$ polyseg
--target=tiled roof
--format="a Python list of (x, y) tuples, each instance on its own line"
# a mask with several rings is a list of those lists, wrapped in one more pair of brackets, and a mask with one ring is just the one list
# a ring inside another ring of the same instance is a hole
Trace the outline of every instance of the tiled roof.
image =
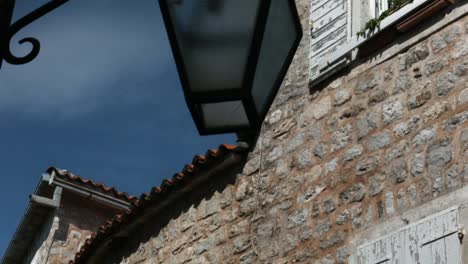
[(59, 169), (54, 167), (50, 167), (46, 172), (51, 175), (54, 173), (55, 177), (71, 182), (75, 183), (84, 187), (93, 189), (107, 195), (110, 195), (115, 198), (123, 200), (129, 202), (137, 201), (137, 197), (133, 196), (130, 196), (126, 193), (117, 191), (114, 187), (109, 187), (101, 183), (97, 183), (90, 179), (86, 179), (72, 173), (66, 170)]
[(195, 179), (199, 172), (206, 172), (212, 169), (231, 154), (238, 153), (245, 153), (247, 149), (238, 146), (225, 144), (214, 150), (208, 150), (205, 156), (198, 155), (194, 157), (192, 163), (185, 166), (182, 172), (177, 173), (170, 179), (163, 181), (160, 187), (153, 187), (149, 193), (142, 194), (140, 199), (133, 201), (130, 209), (123, 213), (117, 215), (99, 228), (99, 230), (88, 239), (85, 242), (79, 251), (75, 256), (75, 260), (69, 263), (74, 264), (85, 263), (90, 256), (92, 256), (93, 252), (98, 249), (99, 245), (112, 235), (115, 234), (127, 225), (131, 223), (141, 216), (145, 208), (162, 202), (171, 194), (187, 186)]

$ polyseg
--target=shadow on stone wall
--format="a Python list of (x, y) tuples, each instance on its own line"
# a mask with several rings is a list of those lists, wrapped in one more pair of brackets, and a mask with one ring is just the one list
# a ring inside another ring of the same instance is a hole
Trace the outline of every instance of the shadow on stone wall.
[[(147, 243), (152, 239), (160, 235), (162, 230), (172, 221), (180, 218), (181, 215), (187, 213), (192, 206), (198, 210), (202, 201), (212, 199), (218, 193), (222, 193), (229, 185), (233, 185), (236, 181), (237, 175), (241, 173), (246, 161), (242, 161), (240, 165), (228, 167), (221, 171), (217, 171), (202, 181), (198, 182), (187, 190), (179, 198), (148, 216), (139, 224), (135, 230), (131, 230), (129, 236), (121, 236), (113, 237), (112, 241), (100, 257), (99, 263), (119, 263), (124, 259), (134, 254), (138, 254), (138, 250), (141, 244)], [(149, 247), (145, 247), (147, 251), (150, 250), (153, 252), (146, 252), (146, 254), (151, 256), (157, 254), (157, 249)], [(202, 232), (210, 232), (206, 230), (199, 230)], [(184, 241), (184, 243), (191, 243), (191, 241)], [(175, 230), (174, 234), (180, 233)], [(185, 237), (181, 237), (178, 239), (185, 239)], [(157, 206), (157, 200), (154, 206)], [(194, 225), (198, 224), (195, 221)]]

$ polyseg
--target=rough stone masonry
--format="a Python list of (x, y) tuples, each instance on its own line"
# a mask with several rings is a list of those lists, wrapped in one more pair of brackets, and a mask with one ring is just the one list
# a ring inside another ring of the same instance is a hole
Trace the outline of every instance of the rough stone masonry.
[(327, 86), (320, 89), (309, 89), (309, 12), (310, 0), (296, 0), (305, 34), (292, 66), (260, 133), (260, 137), (242, 172), (233, 184), (218, 192), (212, 197), (194, 205), (149, 238), (141, 242), (139, 249), (121, 259), (121, 263), (314, 263), (320, 264), (347, 263), (352, 250), (349, 243), (355, 234), (363, 233), (372, 226), (390, 221), (415, 208), (463, 187), (468, 181), (468, 20), (465, 3), (455, 8), (463, 11), (460, 18), (447, 22), (441, 17), (427, 22), (409, 37), (382, 50), (376, 58), (369, 58), (353, 66), (349, 72), (333, 77)]

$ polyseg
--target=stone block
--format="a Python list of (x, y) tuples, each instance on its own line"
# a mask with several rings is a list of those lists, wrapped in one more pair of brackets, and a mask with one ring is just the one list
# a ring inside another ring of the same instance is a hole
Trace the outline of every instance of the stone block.
[(427, 62), (424, 67), (424, 72), (426, 76), (429, 76), (440, 71), (446, 66), (448, 65), (448, 60), (444, 58), (438, 58)]
[(297, 165), (299, 169), (303, 169), (307, 167), (312, 164), (313, 160), (314, 160), (313, 155), (310, 150), (304, 150), (295, 155), (296, 166)]
[(448, 131), (453, 130), (460, 126), (463, 126), (464, 124), (468, 119), (468, 111), (465, 111), (450, 117), (446, 120), (445, 120), (443, 124), (444, 130)]
[(321, 119), (330, 111), (332, 103), (331, 102), (331, 98), (330, 96), (326, 96), (318, 101), (318, 102), (312, 104), (311, 107), (306, 109), (306, 111), (311, 111), (312, 116), (316, 119), (319, 120)]
[(378, 166), (379, 162), (378, 157), (376, 156), (372, 157), (370, 157), (364, 158), (358, 161), (355, 167), (355, 171), (357, 175), (363, 175), (372, 171)]
[(372, 111), (376, 109), (370, 109), (372, 110), (366, 114), (366, 115), (358, 117), (357, 120), (356, 124), (357, 128), (357, 133), (358, 139), (361, 139), (367, 135), (368, 133), (377, 128), (378, 116), (378, 112), (376, 111)]
[(361, 207), (357, 206), (356, 206), (352, 208), (351, 209), (351, 221), (352, 227), (355, 231), (356, 230), (362, 227), (362, 219), (361, 214), (362, 216), (362, 211)]
[(290, 140), (286, 145), (286, 152), (289, 153), (293, 152), (295, 150), (300, 146), (304, 144), (305, 138), (304, 134), (303, 133), (299, 133)]
[(240, 222), (236, 224), (233, 224), (230, 229), (228, 235), (229, 238), (231, 238), (241, 234), (246, 233), (249, 231), (249, 227), (250, 227), (249, 223), (247, 219), (245, 219)]
[(342, 247), (337, 249), (336, 257), (337, 261), (338, 264), (344, 264), (348, 263), (348, 258), (350, 254), (349, 250), (345, 247)]
[(392, 161), (396, 159), (397, 158), (404, 156), (408, 153), (409, 149), (409, 143), (405, 140), (401, 140), (401, 141), (393, 145), (394, 146), (387, 151), (386, 150), (385, 157), (386, 157), (385, 160), (387, 163)]
[(251, 243), (250, 236), (246, 234), (245, 235), (241, 235), (235, 239), (233, 241), (233, 252), (236, 254), (242, 253), (243, 252), (249, 248), (251, 247)]
[(335, 211), (336, 207), (335, 199), (333, 198), (328, 198), (323, 201), (323, 208), (325, 213), (329, 214)]
[(467, 55), (468, 53), (468, 41), (467, 43), (466, 39), (461, 39), (454, 44), (452, 54), (452, 59), (456, 60)]
[(321, 239), (323, 237), (331, 230), (332, 226), (328, 221), (323, 222), (319, 223), (318, 223), (315, 225), (313, 237), (317, 239)]
[(407, 74), (402, 74), (396, 78), (394, 83), (393, 94), (396, 94), (408, 91), (412, 86), (413, 83), (412, 82), (410, 78)]
[(335, 106), (338, 106), (343, 104), (350, 100), (352, 96), (350, 91), (348, 90), (350, 89), (343, 88), (342, 89), (338, 89), (335, 94), (334, 103)]
[(409, 134), (418, 128), (421, 122), (420, 121), (421, 119), (417, 116), (415, 116), (406, 121), (396, 124), (393, 128), (393, 134), (398, 137), (402, 137), (407, 135)]
[(384, 147), (390, 144), (391, 142), (391, 137), (388, 131), (382, 131), (384, 132), (380, 132), (369, 137), (367, 146), (369, 150), (373, 151)]
[(251, 183), (245, 178), (244, 178), (240, 180), (236, 190), (235, 197), (237, 201), (241, 201), (245, 199), (250, 192), (251, 194)]
[(408, 170), (407, 163), (405, 159), (400, 159), (395, 161), (390, 165), (389, 176), (390, 179), (393, 184), (396, 184), (404, 182), (407, 179), (408, 175)]
[(291, 228), (303, 225), (306, 221), (307, 220), (308, 212), (306, 209), (299, 209), (291, 214), (288, 218), (288, 228)]
[(421, 131), (414, 137), (412, 141), (414, 147), (415, 146), (416, 147), (427, 144), (430, 141), (436, 136), (437, 132), (437, 126), (435, 125)]
[(335, 158), (331, 160), (326, 163), (325, 164), (325, 173), (328, 174), (332, 172), (336, 171), (336, 170), (338, 166), (338, 158)]
[[(273, 138), (278, 139), (282, 139), (288, 137), (291, 131), (293, 131), (297, 125), (297, 123), (295, 119), (293, 118), (289, 118), (280, 123), (278, 126), (273, 129)], [(267, 145), (265, 142), (264, 143), (264, 145)]]
[(267, 118), (267, 122), (271, 125), (278, 123), (281, 120), (282, 116), (282, 111), (279, 109), (275, 111), (268, 117), (270, 118)]
[(462, 186), (462, 180), (460, 176), (460, 173), (458, 168), (458, 164), (454, 164), (448, 169), (446, 173), (447, 173), (446, 182), (448, 191), (449, 190), (453, 190)]
[(387, 192), (385, 195), (385, 201), (386, 215), (389, 217), (393, 216), (395, 212), (394, 201), (394, 196), (393, 192)]
[(417, 204), (417, 190), (415, 186), (414, 185), (410, 185), (408, 188), (409, 200), (410, 205), (413, 207)]
[(369, 96), (368, 103), (369, 106), (373, 106), (383, 101), (389, 97), (389, 93), (385, 90), (383, 89), (381, 89), (376, 91)]
[(337, 246), (343, 243), (348, 236), (348, 234), (346, 231), (338, 230), (338, 231), (330, 235), (321, 241), (320, 241), (319, 245), (320, 249), (324, 250), (327, 249)]
[(273, 162), (280, 158), (283, 154), (283, 151), (282, 146), (277, 146), (268, 154), (266, 158), (268, 162)]
[(362, 94), (376, 87), (380, 82), (380, 78), (376, 74), (370, 73), (366, 73), (368, 74), (361, 75), (363, 76), (359, 79), (357, 84), (355, 88), (355, 93), (358, 94)]
[(444, 96), (448, 95), (455, 86), (456, 82), (458, 81), (458, 77), (451, 72), (444, 72), (437, 77), (436, 82), (436, 92), (438, 96)]
[(401, 102), (402, 101), (397, 100), (383, 105), (383, 110), (382, 108), (383, 114), (383, 123), (388, 124), (396, 120), (401, 118), (403, 114), (403, 106)]
[(251, 175), (259, 170), (260, 166), (260, 155), (255, 155), (249, 159), (244, 168), (244, 173), (247, 175)]
[(428, 166), (434, 166), (438, 167), (446, 165), (446, 164), (452, 160), (452, 144), (451, 139), (447, 138), (443, 138), (432, 143), (427, 149), (426, 162)]
[(344, 161), (351, 161), (358, 157), (362, 154), (364, 149), (362, 146), (363, 145), (354, 145), (343, 153), (342, 157)]
[(250, 198), (245, 200), (240, 203), (240, 214), (241, 216), (245, 215), (249, 215), (253, 213), (257, 207), (258, 205), (258, 203), (254, 196)]
[(332, 134), (331, 141), (331, 151), (335, 151), (344, 147), (350, 142), (352, 135), (352, 126), (349, 124), (345, 126), (338, 129), (338, 131), (337, 131)]
[(355, 202), (359, 202), (363, 200), (365, 196), (366, 192), (365, 187), (362, 183), (358, 183), (349, 187), (340, 193), (339, 197), (341, 202), (345, 204), (347, 204)]
[(314, 146), (313, 151), (314, 155), (319, 158), (322, 159), (328, 154), (328, 145), (324, 142), (320, 143), (318, 143), (318, 144)]
[(350, 118), (358, 116), (361, 112), (365, 110), (367, 108), (363, 105), (359, 104), (353, 104), (355, 105), (351, 105), (343, 110), (340, 116), (340, 119), (343, 119)]
[(454, 74), (459, 77), (463, 77), (463, 76), (467, 75), (468, 71), (468, 59), (455, 65)]
[(415, 109), (423, 105), (432, 98), (432, 93), (430, 87), (430, 83), (428, 83), (424, 85), (410, 91), (408, 97), (408, 102), (407, 104), (409, 109)]
[(380, 193), (385, 189), (386, 185), (386, 175), (384, 174), (378, 174), (369, 178), (369, 193), (371, 196), (375, 196)]
[(423, 114), (423, 122), (425, 123), (438, 118), (438, 117), (444, 113), (448, 110), (448, 104), (446, 101), (442, 101), (440, 102), (436, 102), (424, 109)]
[(400, 211), (401, 212), (405, 210), (406, 208), (406, 192), (402, 189), (401, 191), (400, 189), (397, 195), (397, 200), (398, 208)]
[(350, 219), (350, 214), (348, 210), (346, 209), (337, 215), (336, 222), (337, 225), (343, 225), (347, 223)]
[(324, 184), (320, 184), (316, 185), (308, 187), (304, 194), (304, 201), (302, 202), (308, 202), (313, 200), (317, 197), (326, 189), (326, 185)]
[(320, 259), (315, 262), (315, 264), (335, 264), (335, 262), (332, 256), (331, 255), (327, 255), (327, 256)]
[(466, 88), (460, 92), (458, 99), (459, 100), (459, 104), (462, 106), (466, 104), (468, 104), (468, 88)]
[(413, 155), (410, 160), (410, 171), (411, 175), (415, 177), (420, 175), (423, 174), (425, 166), (425, 158), (423, 153), (417, 153)]
[(240, 264), (248, 264), (255, 263), (257, 259), (257, 256), (255, 252), (256, 251), (250, 250), (244, 254), (240, 256), (239, 261)]
[(309, 126), (307, 134), (310, 139), (315, 140), (319, 140), (322, 135), (322, 125), (319, 123), (314, 123)]

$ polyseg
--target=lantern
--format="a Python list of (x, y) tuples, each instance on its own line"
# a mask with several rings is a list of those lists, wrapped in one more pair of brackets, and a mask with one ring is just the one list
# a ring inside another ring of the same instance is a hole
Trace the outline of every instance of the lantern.
[(188, 107), (201, 135), (234, 132), (256, 129), (260, 127), (286, 74), (302, 36), (302, 31), (294, 0), (159, 0), (163, 16)]

